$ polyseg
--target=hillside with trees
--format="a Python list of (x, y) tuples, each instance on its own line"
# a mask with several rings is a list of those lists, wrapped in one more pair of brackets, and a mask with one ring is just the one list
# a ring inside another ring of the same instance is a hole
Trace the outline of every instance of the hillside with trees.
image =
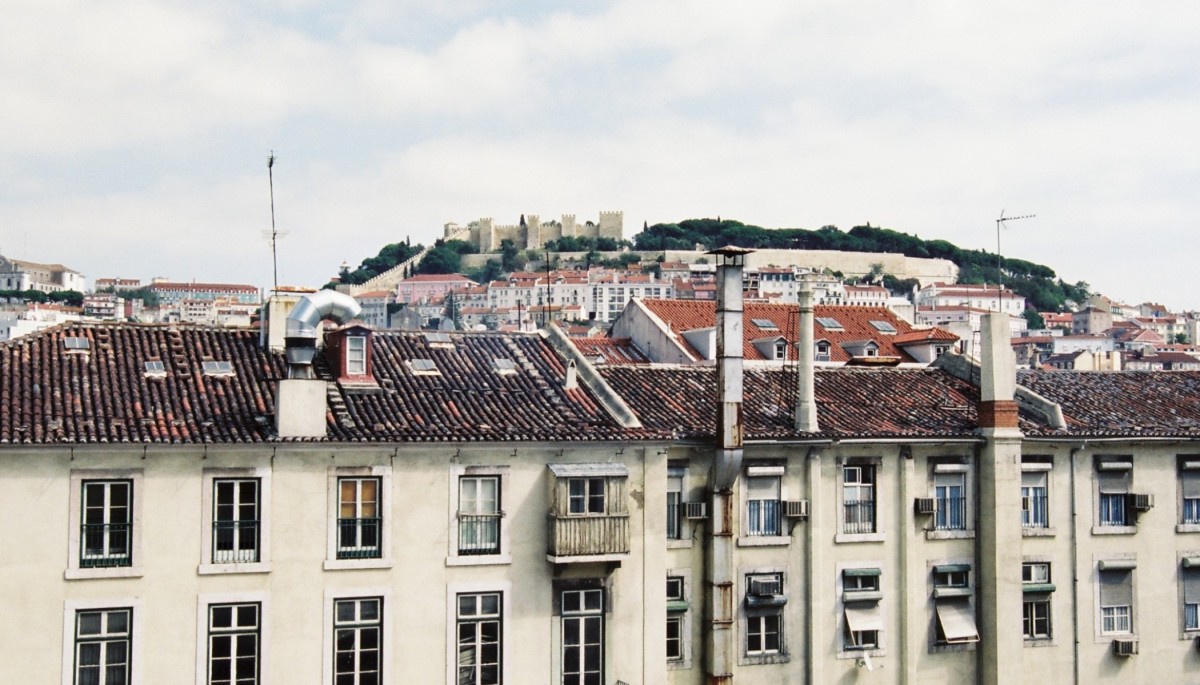
[[(1089, 286), (1086, 282), (1066, 283), (1049, 267), (1018, 259), (1001, 257), (998, 263), (996, 254), (980, 250), (965, 250), (945, 240), (926, 240), (903, 232), (871, 226), (856, 226), (846, 233), (832, 225), (813, 230), (792, 228), (772, 229), (719, 219), (689, 219), (678, 223), (650, 225), (633, 239), (635, 249), (645, 251), (674, 250), (692, 250), (698, 244), (710, 249), (726, 245), (760, 249), (794, 249), (900, 253), (910, 257), (947, 259), (959, 267), (959, 283), (996, 283), (1000, 275), (1005, 285), (1026, 298), (1033, 319), (1037, 311), (1065, 311), (1070, 303), (1081, 303), (1089, 296)], [(884, 276), (885, 284), (892, 286), (905, 283)]]

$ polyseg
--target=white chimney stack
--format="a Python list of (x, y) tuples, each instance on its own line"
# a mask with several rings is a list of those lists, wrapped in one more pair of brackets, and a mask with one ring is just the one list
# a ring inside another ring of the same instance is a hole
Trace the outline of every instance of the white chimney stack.
[(797, 353), (799, 372), (797, 403), (795, 410), (795, 432), (815, 433), (819, 431), (815, 398), (814, 341), (814, 313), (812, 284), (807, 278), (801, 277), (799, 288), (799, 329), (797, 347)]

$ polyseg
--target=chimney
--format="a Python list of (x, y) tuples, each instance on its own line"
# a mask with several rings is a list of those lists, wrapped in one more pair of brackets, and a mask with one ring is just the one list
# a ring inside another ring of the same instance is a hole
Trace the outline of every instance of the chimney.
[(288, 364), (288, 377), (279, 382), (276, 399), (275, 416), (277, 434), (282, 438), (305, 437), (324, 437), (326, 433), (326, 382), (315, 377), (311, 365), (317, 351), (317, 328), (322, 320), (331, 319), (340, 324), (346, 324), (361, 312), (361, 308), (351, 296), (331, 290), (323, 290), (300, 297), (287, 317), (284, 341), (284, 349)]
[(812, 284), (807, 278), (801, 277), (799, 288), (799, 330), (797, 346), (797, 353), (799, 372), (797, 403), (795, 410), (795, 432), (800, 432), (814, 433), (819, 431), (815, 399), (814, 340), (814, 314)]
[(710, 608), (707, 630), (706, 669), (709, 683), (731, 683), (739, 648), (733, 628), (736, 624), (734, 589), (734, 500), (733, 489), (740, 471), (743, 454), (743, 312), (742, 275), (747, 249), (729, 246), (710, 252), (717, 260), (717, 318), (716, 337), (719, 403), (718, 408), (717, 444), (710, 478), (712, 523), (706, 529), (707, 592)]
[(571, 390), (578, 388), (577, 369), (575, 361), (571, 360), (567, 365), (564, 380), (564, 389)]
[(992, 312), (981, 317), (981, 366), (979, 424), (981, 428), (1016, 428), (1018, 415), (1015, 402), (1016, 370), (1015, 354), (1011, 345), (1011, 327), (1008, 314)]

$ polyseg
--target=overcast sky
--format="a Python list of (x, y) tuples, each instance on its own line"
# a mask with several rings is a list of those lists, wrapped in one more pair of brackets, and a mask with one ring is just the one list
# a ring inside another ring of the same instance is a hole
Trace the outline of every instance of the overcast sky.
[(1175, 309), (1200, 307), (1194, 272), (1200, 240), (1200, 2), (912, 2), (644, 0), (549, 2), (538, 0), (282, 0), (179, 2), (16, 0), (5, 3), (0, 33), (0, 250), (5, 256), (65, 264), (94, 278), (114, 276), (271, 284), (267, 151), (273, 150), (281, 283), (320, 286), (344, 260), (353, 265), (399, 239), (432, 242), (446, 222), (466, 223), (485, 215), (512, 224), (523, 213), (596, 219), (600, 210), (624, 210), (627, 238), (643, 224), (717, 215), (769, 227), (880, 226), (994, 251), (999, 212), (1038, 216), (1011, 224), (1002, 237), (1003, 254), (1047, 264), (1063, 277), (1132, 303), (1155, 300)]

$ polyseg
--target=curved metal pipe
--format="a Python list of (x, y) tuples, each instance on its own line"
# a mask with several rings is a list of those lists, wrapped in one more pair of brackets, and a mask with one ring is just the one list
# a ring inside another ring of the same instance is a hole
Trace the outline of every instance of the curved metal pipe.
[(316, 330), (319, 323), (326, 319), (331, 319), (343, 326), (361, 313), (361, 306), (352, 296), (332, 290), (322, 290), (315, 293), (310, 293), (302, 296), (287, 318), (286, 337), (317, 338)]

